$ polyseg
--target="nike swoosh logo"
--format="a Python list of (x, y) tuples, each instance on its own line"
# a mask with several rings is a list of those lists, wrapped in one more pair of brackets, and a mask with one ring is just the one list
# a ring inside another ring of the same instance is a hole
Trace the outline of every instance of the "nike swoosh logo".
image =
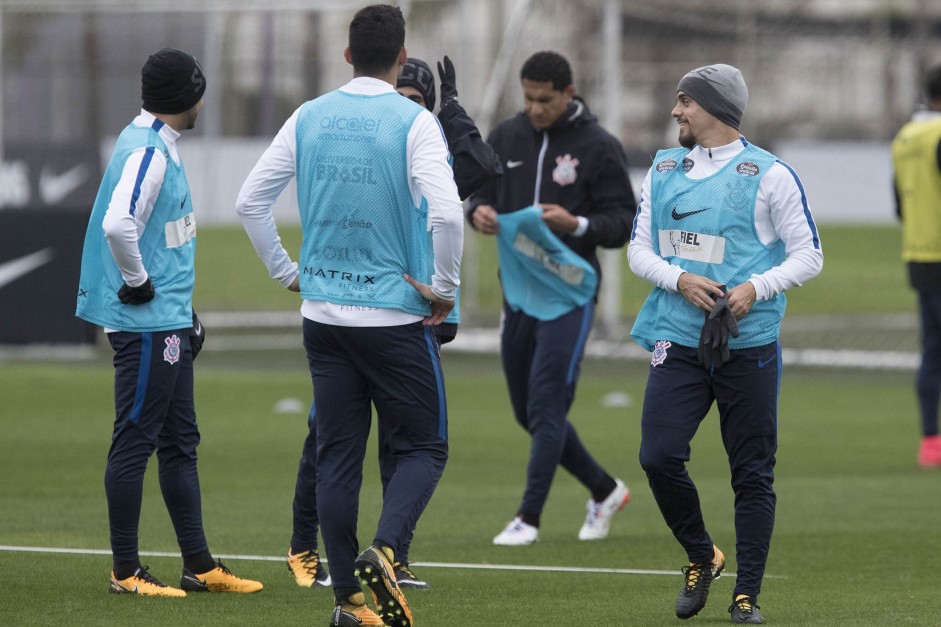
[(54, 174), (47, 165), (42, 168), (39, 179), (39, 193), (43, 202), (49, 205), (59, 204), (84, 183), (90, 176), (89, 165), (82, 163), (62, 173)]
[(126, 592), (135, 594), (139, 592), (138, 585), (136, 584), (131, 588), (124, 586), (118, 581), (112, 578), (111, 583), (118, 588)]
[(506, 162), (506, 165), (508, 169), (512, 169), (520, 166), (523, 165), (524, 161), (513, 161), (511, 160)]
[(198, 322), (193, 326), (193, 330), (196, 335), (198, 335), (201, 333), (202, 325)]
[(759, 359), (758, 362), (758, 366), (759, 368), (763, 368), (772, 362), (776, 360), (776, 355), (766, 360), (763, 360)]
[(52, 247), (12, 260), (0, 264), (0, 288), (12, 283), (22, 277), (44, 265), (51, 262), (55, 257)]
[(685, 218), (708, 210), (709, 209), (703, 209), (686, 212), (677, 212), (675, 207), (674, 207), (671, 215), (674, 220), (681, 220)]
[(181, 578), (204, 590), (208, 589), (206, 582), (199, 579), (195, 577), (188, 575), (183, 575)]

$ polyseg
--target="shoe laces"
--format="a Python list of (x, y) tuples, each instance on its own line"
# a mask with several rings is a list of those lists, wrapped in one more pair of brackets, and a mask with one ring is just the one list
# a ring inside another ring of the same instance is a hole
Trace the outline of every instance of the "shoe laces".
[(694, 564), (683, 568), (682, 571), (686, 577), (685, 588), (686, 592), (692, 592), (698, 585), (701, 579), (705, 574), (707, 570), (711, 573), (711, 565)]
[(142, 566), (134, 575), (134, 577), (142, 580), (148, 583), (161, 587), (167, 587), (167, 585), (158, 580), (158, 579), (149, 572), (149, 566)]
[(395, 562), (393, 567), (396, 572), (400, 572), (405, 574), (408, 578), (413, 579), (418, 579), (410, 569), (408, 563), (399, 562)]
[(308, 550), (293, 557), (298, 557), (302, 566), (307, 573), (313, 576), (316, 575), (320, 565), (319, 554), (314, 550)]
[(510, 531), (517, 532), (521, 532), (525, 530), (526, 523), (522, 520), (523, 519), (518, 517), (513, 520), (508, 527)]
[(216, 561), (216, 567), (220, 569), (224, 574), (228, 575), (232, 575), (231, 571), (220, 561)]
[(752, 597), (746, 595), (742, 595), (734, 599), (728, 610), (730, 613), (737, 607), (740, 613), (744, 615), (751, 615), (756, 610), (761, 608), (759, 607)]
[(587, 525), (593, 525), (600, 518), (602, 511), (602, 502), (591, 500), (588, 507), (588, 514)]

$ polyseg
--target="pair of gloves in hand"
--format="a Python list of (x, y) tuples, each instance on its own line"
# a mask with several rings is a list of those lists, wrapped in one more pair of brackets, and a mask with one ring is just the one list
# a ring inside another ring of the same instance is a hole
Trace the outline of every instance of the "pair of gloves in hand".
[[(723, 295), (715, 300), (715, 304), (710, 312), (704, 312), (705, 318), (697, 351), (698, 361), (709, 371), (714, 367), (719, 367), (731, 359), (728, 345), (729, 337), (737, 338), (739, 334), (738, 324), (729, 306), (727, 295)], [(726, 287), (721, 285), (721, 290), (725, 293)]]
[[(149, 276), (144, 283), (136, 287), (132, 287), (124, 283), (117, 293), (119, 299), (122, 304), (129, 305), (140, 305), (145, 304), (153, 300), (155, 296), (155, 292), (152, 281)], [(205, 328), (197, 316), (195, 310), (192, 311), (192, 326), (190, 332), (190, 338), (193, 357), (195, 359), (202, 347), (205, 337)]]

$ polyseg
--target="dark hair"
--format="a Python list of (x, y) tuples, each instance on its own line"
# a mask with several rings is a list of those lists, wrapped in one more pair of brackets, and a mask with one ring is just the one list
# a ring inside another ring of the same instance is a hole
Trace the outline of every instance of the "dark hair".
[(551, 51), (542, 51), (534, 54), (524, 63), (520, 75), (521, 80), (528, 80), (536, 82), (551, 82), (555, 91), (562, 91), (573, 84), (571, 68), (567, 60), (559, 54)]
[(941, 100), (941, 64), (934, 66), (927, 71), (924, 85), (927, 96), (931, 100)]
[(353, 68), (358, 72), (366, 74), (374, 74), (388, 70), (395, 64), (397, 56), (404, 45), (405, 37), (405, 20), (400, 8), (388, 5), (370, 5), (357, 12), (350, 24), (349, 31), (349, 46)]

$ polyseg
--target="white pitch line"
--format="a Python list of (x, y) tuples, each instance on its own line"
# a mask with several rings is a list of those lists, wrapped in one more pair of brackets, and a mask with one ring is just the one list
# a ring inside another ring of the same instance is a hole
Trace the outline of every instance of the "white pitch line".
[[(409, 566), (437, 568), (552, 572), (648, 575), (665, 575), (676, 576), (682, 573), (677, 570), (661, 570), (587, 567), (498, 564), (447, 563), (437, 562), (411, 562)], [(0, 551), (92, 555), (111, 555), (111, 550), (20, 546), (0, 545)], [(253, 561), (284, 561), (286, 556), (268, 556), (233, 554), (213, 554), (218, 558)], [(179, 553), (171, 552), (140, 551), (140, 555), (150, 557), (179, 557)], [(735, 577), (736, 573), (722, 572), (723, 576)]]

